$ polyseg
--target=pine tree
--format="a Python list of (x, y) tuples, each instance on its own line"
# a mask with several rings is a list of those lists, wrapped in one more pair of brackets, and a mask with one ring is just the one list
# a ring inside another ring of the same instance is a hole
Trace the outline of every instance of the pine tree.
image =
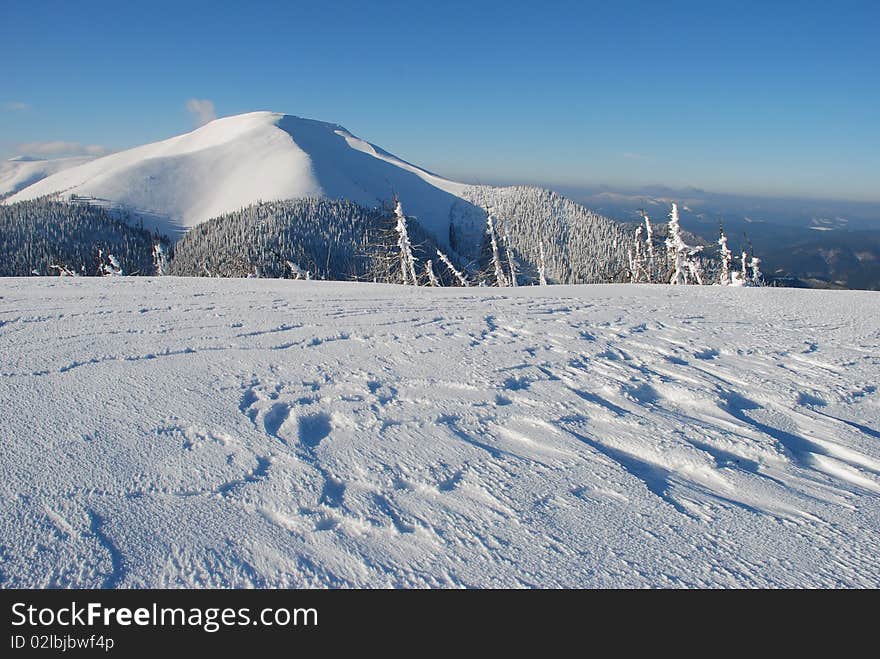
[(457, 269), (446, 255), (438, 249), (436, 253), (438, 257), (447, 267), (463, 287), (471, 286), (464, 274)]
[(646, 279), (647, 283), (653, 283), (655, 279), (654, 275), (656, 266), (653, 245), (653, 229), (649, 217), (646, 213), (643, 213), (646, 233), (647, 268), (647, 275)]
[(543, 286), (547, 286), (546, 273), (545, 253), (544, 249), (544, 245), (543, 241), (539, 241), (539, 263), (538, 267), (539, 281), (539, 285)]
[(630, 273), (630, 279), (631, 283), (639, 283), (643, 281), (648, 281), (646, 258), (643, 251), (642, 242), (642, 227), (638, 226), (636, 230), (634, 244), (629, 253)]
[(492, 253), (492, 262), (496, 284), (499, 287), (504, 287), (508, 285), (501, 261), (492, 212), (487, 213), (487, 235), (489, 236)]
[(725, 286), (730, 285), (731, 281), (731, 267), (732, 254), (731, 250), (728, 248), (727, 239), (722, 227), (720, 230), (720, 237), (717, 244), (720, 246), (721, 268), (719, 283)]
[(394, 213), (397, 220), (396, 226), (396, 230), (398, 234), (398, 245), (400, 252), (400, 265), (402, 273), (403, 284), (418, 286), (418, 279), (416, 273), (414, 259), (412, 253), (412, 248), (407, 229), (406, 219), (400, 201), (396, 198)]
[(430, 286), (434, 287), (438, 287), (441, 285), (435, 274), (433, 270), (432, 260), (428, 259), (425, 264), (425, 269), (428, 280)]
[(508, 261), (509, 275), (509, 280), (510, 286), (515, 287), (518, 285), (517, 280), (517, 274), (516, 267), (510, 246), (510, 242), (509, 233), (505, 229), (505, 244), (506, 256)]
[(694, 257), (703, 247), (692, 247), (687, 245), (682, 238), (677, 204), (673, 201), (668, 228), (669, 233), (666, 242), (669, 258), (673, 265), (673, 270), (670, 280), (671, 284), (683, 285), (688, 283), (688, 274), (694, 283), (702, 284), (702, 269), (700, 263)]
[(751, 278), (751, 283), (755, 286), (760, 286), (763, 284), (762, 279), (762, 274), (760, 268), (761, 259), (753, 255), (750, 261), (750, 265), (752, 273)]
[(157, 276), (164, 276), (168, 274), (168, 261), (163, 243), (161, 242), (156, 242), (153, 247), (153, 252), (154, 274)]
[(666, 241), (666, 245), (670, 260), (673, 264), (673, 272), (670, 281), (671, 284), (683, 285), (687, 283), (686, 274), (686, 267), (685, 263), (687, 251), (687, 246), (682, 239), (680, 230), (678, 210), (677, 204), (673, 202), (668, 227), (669, 234)]
[(98, 252), (99, 270), (103, 276), (122, 276), (123, 272), (118, 260), (113, 254), (104, 254), (103, 250), (99, 249)]

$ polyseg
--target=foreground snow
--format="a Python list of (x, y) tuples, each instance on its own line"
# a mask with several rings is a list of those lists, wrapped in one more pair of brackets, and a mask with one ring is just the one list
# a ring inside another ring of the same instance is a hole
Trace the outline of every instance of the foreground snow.
[(880, 586), (880, 328), (880, 297), (877, 293), (625, 286), (431, 290), (359, 284), (257, 280), (252, 279), (0, 279), (0, 508), (2, 586)]

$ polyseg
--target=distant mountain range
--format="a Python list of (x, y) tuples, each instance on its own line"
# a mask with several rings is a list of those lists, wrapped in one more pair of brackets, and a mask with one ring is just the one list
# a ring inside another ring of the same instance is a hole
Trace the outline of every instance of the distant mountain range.
[(660, 186), (632, 189), (563, 186), (555, 188), (570, 198), (588, 206), (603, 215), (630, 222), (640, 221), (640, 210), (647, 212), (655, 222), (664, 221), (671, 201), (679, 202), (682, 226), (711, 245), (718, 239), (719, 226), (723, 226), (732, 248), (753, 251), (762, 259), (764, 273), (770, 279), (786, 285), (826, 288), (831, 287), (880, 289), (880, 203), (850, 201), (768, 197), (715, 193), (694, 188), (676, 189)]

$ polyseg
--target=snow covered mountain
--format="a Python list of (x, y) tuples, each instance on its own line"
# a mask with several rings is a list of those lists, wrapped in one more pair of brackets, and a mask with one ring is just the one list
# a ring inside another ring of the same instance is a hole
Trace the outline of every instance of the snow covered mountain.
[(368, 207), (378, 206), (396, 193), (406, 200), (407, 213), (416, 217), (424, 227), (440, 236), (446, 235), (450, 208), (466, 185), (447, 180), (404, 161), (378, 147), (356, 137), (339, 125), (272, 112), (257, 112), (218, 119), (189, 133), (116, 153), (50, 175), (9, 197), (7, 204), (58, 193), (66, 197), (72, 195), (141, 212), (146, 226), (174, 236), (208, 219), (262, 201), (315, 197), (349, 200)]
[(58, 172), (83, 164), (92, 160), (92, 156), (73, 157), (50, 159), (39, 159), (23, 157), (19, 157), (0, 162), (0, 199), (16, 193), (21, 190), (36, 183), (41, 180)]
[[(265, 251), (255, 230), (245, 231), (238, 211), (262, 204), (316, 198), (355, 203), (363, 209), (354, 215), (367, 218), (375, 208), (383, 209), (396, 194), (417, 226), (412, 228), (432, 245), (428, 259), (438, 247), (473, 274), (485, 266), (486, 211), (493, 212), (499, 232), (526, 282), (535, 280), (540, 253), (546, 254), (548, 278), (558, 283), (589, 283), (621, 280), (632, 231), (555, 193), (538, 188), (474, 186), (446, 179), (409, 163), (353, 135), (340, 125), (271, 112), (257, 112), (219, 119), (189, 133), (82, 163), (38, 180), (5, 200), (7, 205), (54, 195), (60, 202), (72, 200), (109, 209), (122, 220), (176, 239), (193, 227), (214, 220), (209, 229), (214, 238), (232, 235), (223, 243), (232, 248), (226, 259), (252, 267), (250, 253)], [(327, 264), (326, 244), (341, 242), (333, 213), (303, 215), (284, 211), (284, 218), (273, 217), (288, 237), (278, 247), (288, 260), (294, 253), (318, 264)], [(31, 224), (20, 225), (21, 216), (41, 212), (34, 208), (6, 220), (24, 239), (7, 246), (6, 252), (46, 255), (6, 274), (42, 273), (49, 262), (70, 251), (65, 246), (26, 238), (36, 235)], [(345, 253), (363, 252), (375, 237), (364, 222), (350, 228), (364, 240), (336, 245)], [(353, 273), (348, 258), (324, 269), (326, 277), (343, 280)], [(247, 213), (260, 216), (281, 210), (263, 206)], [(76, 261), (75, 270), (93, 271), (96, 264)], [(308, 226), (316, 238), (306, 245), (302, 233)], [(200, 273), (205, 263), (193, 266)]]

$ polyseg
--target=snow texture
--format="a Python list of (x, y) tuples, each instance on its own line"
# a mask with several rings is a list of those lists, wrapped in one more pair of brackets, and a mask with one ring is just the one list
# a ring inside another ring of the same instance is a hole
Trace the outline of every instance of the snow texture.
[(0, 558), (2, 587), (373, 586), (383, 587), (720, 586), (880, 586), (880, 330), (880, 294), (748, 288), (620, 285), (455, 289), (308, 281), (108, 277), (0, 279)]

